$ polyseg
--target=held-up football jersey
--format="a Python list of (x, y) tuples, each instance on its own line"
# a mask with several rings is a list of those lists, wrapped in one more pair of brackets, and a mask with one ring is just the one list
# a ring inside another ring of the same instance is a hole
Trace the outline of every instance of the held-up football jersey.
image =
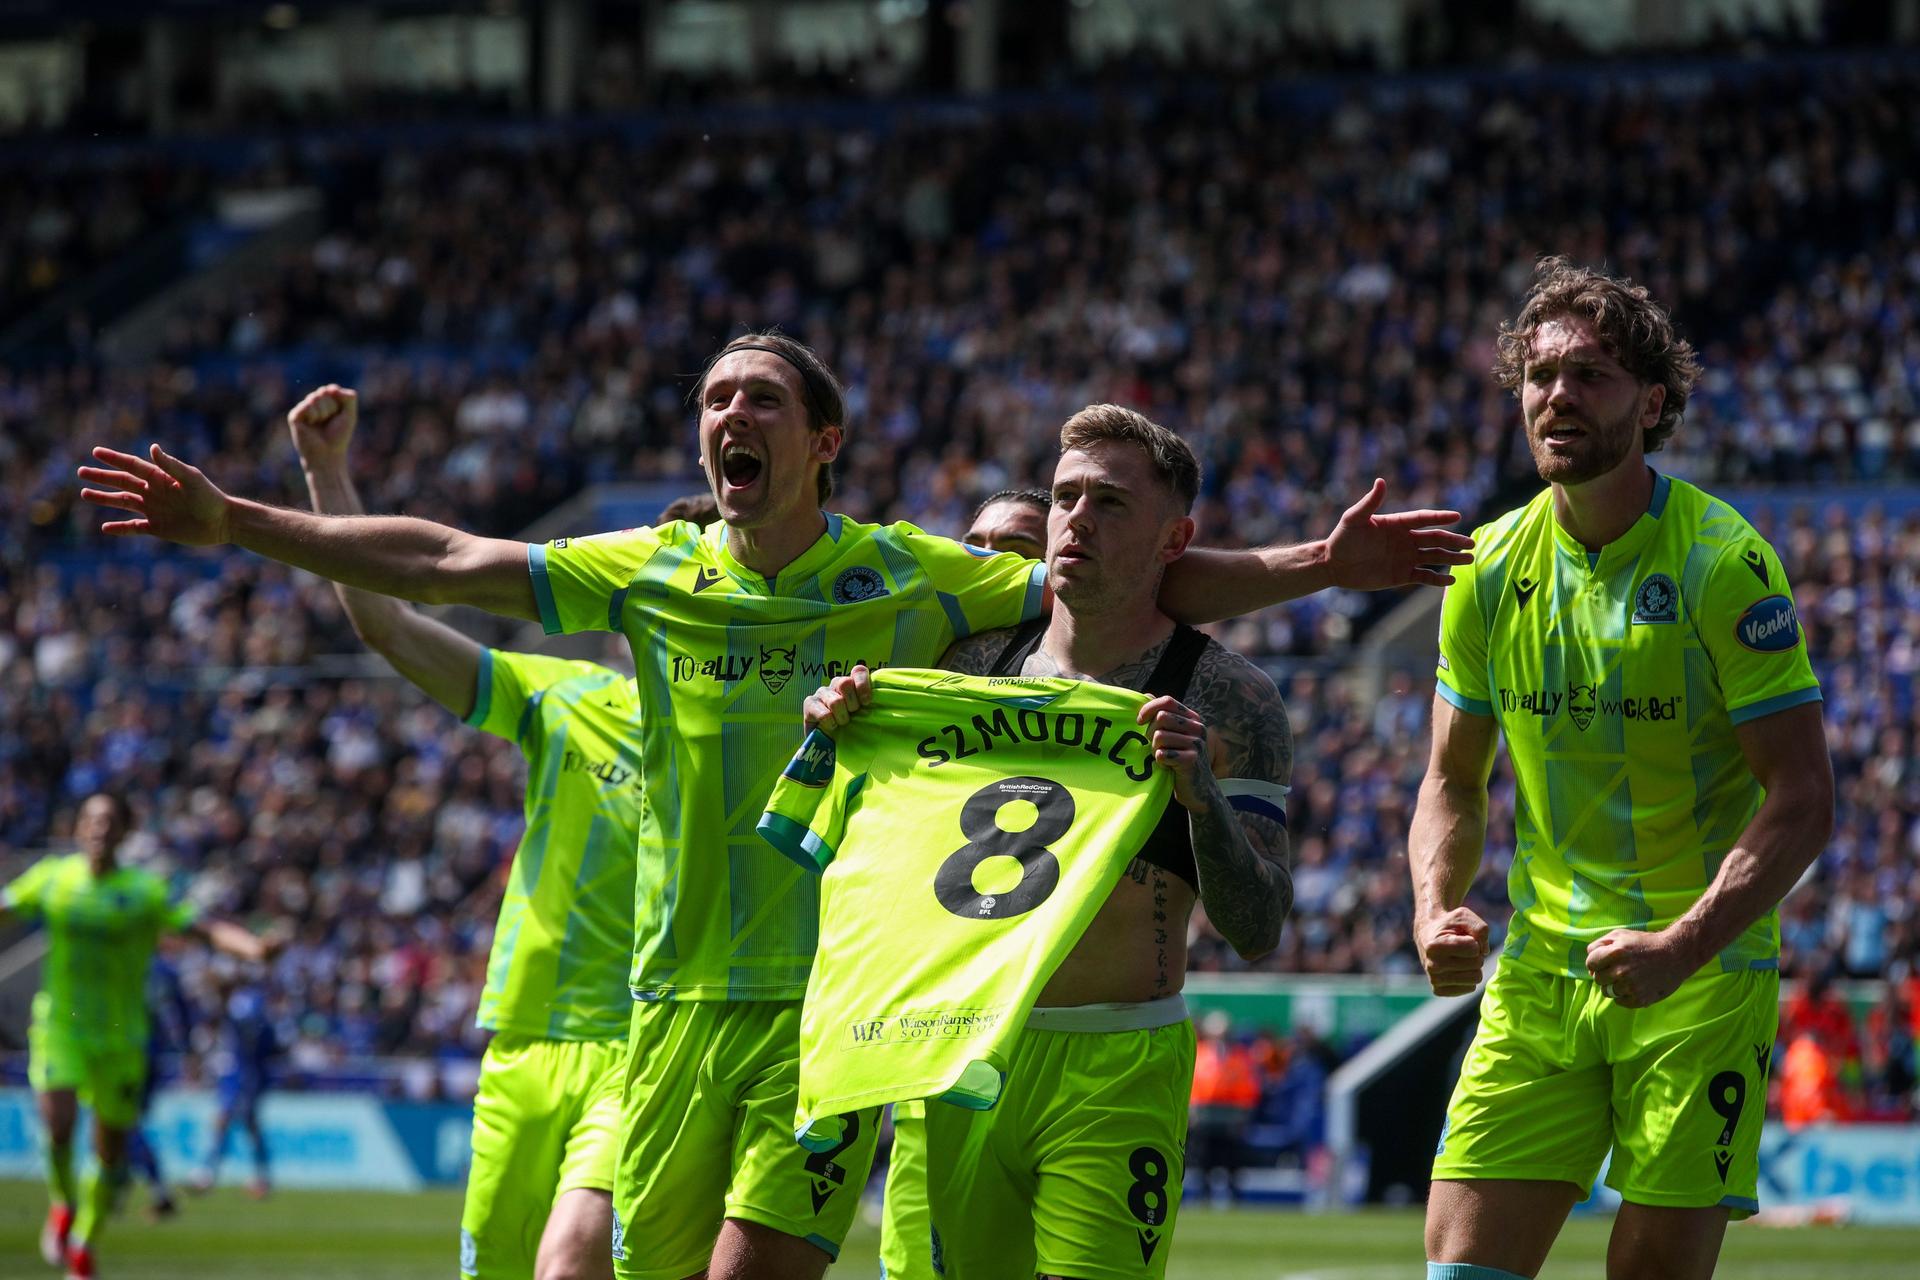
[(876, 673), (872, 704), (833, 737), (810, 733), (775, 789), (759, 831), (801, 865), (822, 871), (820, 951), (802, 1009), (798, 1131), (805, 1135), (814, 1121), (886, 1102), (933, 1096), (980, 1110), (997, 1100), (1012, 1045), (1044, 984), (1078, 941), (1160, 819), (1171, 793), (1171, 774), (1155, 766), (1147, 735), (1136, 719), (1147, 695), (1110, 686), (1057, 678), (972, 676), (905, 670)]
[(548, 631), (621, 630), (630, 639), (638, 675), (645, 796), (636, 873), (631, 988), (641, 999), (798, 999), (804, 994), (819, 926), (816, 878), (771, 852), (754, 830), (775, 781), (791, 753), (805, 698), (827, 679), (854, 667), (930, 666), (958, 639), (980, 630), (1011, 626), (1039, 612), (1045, 571), (1037, 562), (976, 551), (905, 524), (875, 527), (828, 514), (822, 537), (771, 581), (738, 564), (728, 549), (724, 523), (705, 530), (685, 522), (530, 547), (530, 566), (541, 617)]
[(42, 858), (0, 892), (0, 905), (46, 926), (48, 944), (39, 989), (32, 1002), (32, 1019), (40, 1029), (84, 1047), (143, 1052), (148, 1032), (146, 981), (159, 935), (188, 928), (198, 913), (188, 904), (171, 902), (166, 882), (145, 869), (122, 866), (97, 879), (84, 852)]
[(476, 1023), (492, 1030), (560, 1040), (624, 1040), (633, 1011), (625, 977), (631, 959), (634, 868), (642, 793), (638, 709), (631, 680), (595, 663), (483, 648), (469, 724), (517, 744), (528, 762), (524, 829), (498, 917)]
[[(1734, 726), (1821, 698), (1781, 564), (1772, 549), (1733, 508), (1684, 482), (1657, 475), (1649, 509), (1624, 535), (1596, 554), (1587, 551), (1554, 519), (1551, 490), (1476, 531), (1475, 563), (1457, 572), (1443, 602), (1438, 679), (1440, 694), (1464, 712), (1497, 718), (1517, 778), (1516, 851), (1508, 879), (1514, 913), (1504, 958), (1584, 979), (1586, 946), (1614, 928), (1663, 929), (1702, 896), (1764, 796), (1736, 741)], [(1769, 911), (1719, 955), (1720, 972), (1778, 966), (1778, 914)]]

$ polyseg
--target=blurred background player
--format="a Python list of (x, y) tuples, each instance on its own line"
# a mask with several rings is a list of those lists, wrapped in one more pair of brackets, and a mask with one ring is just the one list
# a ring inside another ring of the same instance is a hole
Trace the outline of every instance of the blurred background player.
[(1047, 520), (1050, 498), (1046, 491), (1035, 489), (1005, 489), (992, 494), (977, 507), (963, 539), (966, 544), (1018, 555), (1028, 559), (1043, 559), (1046, 551)]
[[(45, 925), (48, 946), (30, 1029), (30, 1075), (46, 1137), (47, 1179), (51, 1203), (40, 1243), (44, 1260), (80, 1280), (94, 1275), (94, 1248), (116, 1195), (127, 1179), (128, 1133), (138, 1122), (147, 1064), (146, 980), (158, 937), (165, 932), (191, 932), (218, 950), (255, 963), (266, 959), (270, 944), (234, 923), (201, 917), (190, 904), (173, 901), (163, 879), (149, 871), (121, 864), (117, 855), (133, 823), (125, 798), (104, 792), (89, 796), (80, 807), (72, 835), (80, 851), (42, 858), (0, 892), (0, 916), (17, 915)], [(96, 1163), (77, 1187), (73, 1170), (73, 1132), (81, 1104), (93, 1109)]]
[(1773, 550), (1733, 508), (1646, 463), (1678, 428), (1700, 370), (1692, 349), (1642, 286), (1547, 257), (1516, 320), (1501, 325), (1496, 377), (1519, 396), (1524, 434), (1545, 491), (1478, 531), (1483, 557), (1444, 596), (1431, 760), (1409, 836), (1418, 950), (1436, 995), (1467, 995), (1480, 984), (1489, 925), (1464, 903), (1487, 840), (1488, 779), (1500, 735), (1516, 776), (1516, 846), (1509, 877), (1515, 913), (1455, 1090), (1432, 1173), (1426, 1236), (1430, 1278), (1468, 1280), (1534, 1275), (1611, 1150), (1606, 1182), (1623, 1196), (1608, 1250), (1609, 1276), (1703, 1280), (1713, 1272), (1729, 1217), (1757, 1211), (1760, 1132), (1779, 1011), (1779, 904), (1830, 836), (1834, 799), (1820, 695), (1784, 572)]
[(272, 1064), (282, 1050), (261, 983), (252, 975), (229, 975), (216, 980), (216, 999), (214, 1067), (219, 1114), (203, 1166), (190, 1188), (199, 1193), (213, 1189), (235, 1125), (245, 1133), (251, 1147), (253, 1172), (247, 1190), (254, 1199), (264, 1199), (270, 1191), (269, 1150), (259, 1113), (262, 1096), (269, 1083)]
[[(337, 592), (358, 636), (406, 678), (470, 724), (515, 742), (527, 757), (526, 824), (497, 924), (478, 1024), (491, 1030), (474, 1105), (473, 1155), (460, 1231), (460, 1272), (472, 1277), (603, 1277), (611, 1274), (612, 1192), (618, 1143), (625, 1039), (632, 1003), (627, 984), (640, 790), (638, 711), (631, 680), (597, 664), (491, 649), (387, 596), (341, 587)], [(330, 385), (309, 394), (287, 416), (316, 512), (351, 515), (364, 512), (347, 464), (359, 410), (355, 391)], [(696, 518), (708, 510), (696, 497), (672, 505)]]
[(147, 979), (147, 1003), (150, 1021), (146, 1072), (142, 1087), (140, 1118), (128, 1134), (128, 1161), (132, 1172), (148, 1184), (148, 1215), (157, 1222), (173, 1215), (178, 1207), (165, 1178), (158, 1152), (146, 1132), (145, 1122), (167, 1066), (178, 1064), (191, 1045), (192, 1011), (177, 970), (163, 951), (155, 953)]

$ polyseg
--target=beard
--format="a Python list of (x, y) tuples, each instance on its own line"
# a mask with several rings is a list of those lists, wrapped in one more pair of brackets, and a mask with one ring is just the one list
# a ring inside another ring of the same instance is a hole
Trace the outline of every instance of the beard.
[(1571, 449), (1553, 451), (1533, 423), (1528, 425), (1527, 441), (1537, 472), (1544, 482), (1566, 486), (1584, 484), (1614, 470), (1630, 456), (1637, 431), (1638, 408), (1631, 407), (1610, 423), (1596, 423), (1577, 418), (1571, 420), (1583, 430)]

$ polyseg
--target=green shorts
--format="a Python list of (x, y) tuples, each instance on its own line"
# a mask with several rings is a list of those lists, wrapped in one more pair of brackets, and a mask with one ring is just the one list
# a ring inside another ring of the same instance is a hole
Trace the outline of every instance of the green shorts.
[(1631, 1203), (1678, 1207), (1728, 1207), (1738, 1219), (1757, 1212), (1758, 1155), (1771, 1055), (1779, 1018), (1778, 971), (1764, 970), (1696, 975), (1665, 1001), (1644, 1009), (1625, 1009), (1601, 993), (1598, 983), (1502, 961), (1483, 998), (1478, 1031), (1466, 1055), (1432, 1169), (1434, 1179), (1512, 1179), (1566, 1181), (1588, 1189), (1611, 1148), (1607, 1183)]
[(612, 1190), (618, 1151), (625, 1058), (623, 1041), (563, 1041), (502, 1032), (494, 1037), (484, 1054), (474, 1106), (472, 1160), (461, 1219), (460, 1274), (471, 1277), (532, 1277), (539, 1244), (554, 1202), (562, 1192), (578, 1189)]
[(815, 1155), (796, 1142), (800, 1005), (798, 1001), (660, 1001), (636, 1003), (628, 1042), (621, 1145), (614, 1190), (615, 1274), (628, 1280), (679, 1280), (705, 1270), (724, 1218), (751, 1222), (806, 1240), (834, 1259), (853, 1222), (876, 1149), (878, 1108), (850, 1115), (842, 1145)]
[(91, 1108), (97, 1123), (112, 1129), (129, 1130), (138, 1123), (147, 1066), (143, 1044), (89, 1043), (45, 1024), (37, 1017), (29, 1025), (29, 1083), (36, 1093), (74, 1090), (79, 1102)]
[(927, 1198), (931, 1209), (931, 1270), (956, 1280), (1028, 1280), (1041, 1273), (1085, 1280), (1164, 1278), (1180, 1196), (1196, 1037), (1179, 996), (1144, 1004), (1036, 1010), (1012, 1050), (1004, 1092), (994, 1109), (978, 1113), (933, 1100), (925, 1105)]
[(892, 1108), (894, 1135), (886, 1178), (880, 1248), (881, 1273), (886, 1280), (929, 1280), (933, 1273), (931, 1265), (931, 1224), (926, 1188), (925, 1111), (927, 1104), (923, 1099), (897, 1103)]

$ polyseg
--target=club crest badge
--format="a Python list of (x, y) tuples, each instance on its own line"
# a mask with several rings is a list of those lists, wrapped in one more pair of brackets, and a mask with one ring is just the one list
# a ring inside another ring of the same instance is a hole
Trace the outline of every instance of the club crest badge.
[(1678, 615), (1679, 593), (1674, 580), (1664, 573), (1653, 573), (1643, 579), (1636, 590), (1631, 621), (1634, 625), (1669, 623), (1677, 622)]
[(853, 566), (840, 573), (835, 579), (832, 586), (832, 598), (836, 604), (852, 604), (876, 598), (888, 594), (884, 580), (878, 570), (867, 566)]

